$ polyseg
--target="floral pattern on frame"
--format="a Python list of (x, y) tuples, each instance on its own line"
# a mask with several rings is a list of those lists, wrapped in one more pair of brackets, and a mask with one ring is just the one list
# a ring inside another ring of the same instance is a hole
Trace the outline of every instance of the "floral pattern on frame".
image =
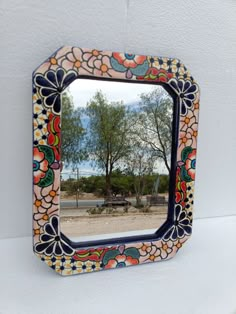
[[(139, 55), (73, 47), (62, 47), (34, 71), (33, 76), (33, 173), (34, 197), (33, 210), (33, 242), (35, 254), (49, 266), (61, 275), (70, 275), (107, 269), (116, 268), (169, 259), (174, 256), (191, 234), (192, 230), (192, 221), (194, 186), (196, 162), (197, 136), (199, 103), (199, 87), (182, 62), (178, 59)], [(171, 89), (175, 94), (178, 100), (174, 106), (179, 106), (178, 127), (178, 140), (177, 157), (175, 170), (175, 202), (173, 210), (174, 219), (168, 219), (161, 235), (157, 240), (131, 243), (124, 243), (117, 245), (104, 245), (100, 247), (92, 248), (75, 249), (61, 237), (60, 230), (59, 216), (60, 206), (59, 202), (60, 190), (60, 148), (61, 92), (72, 82), (80, 76), (132, 81), (140, 81), (161, 84)]]

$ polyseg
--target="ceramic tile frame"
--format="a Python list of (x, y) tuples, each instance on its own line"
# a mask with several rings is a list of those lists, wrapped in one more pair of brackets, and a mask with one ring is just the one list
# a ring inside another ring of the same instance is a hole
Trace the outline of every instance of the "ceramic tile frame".
[[(180, 59), (138, 55), (84, 48), (66, 46), (59, 49), (33, 72), (33, 161), (33, 250), (39, 258), (61, 275), (69, 275), (140, 264), (150, 262), (165, 260), (173, 257), (191, 235), (196, 161), (199, 102), (199, 87)], [(150, 235), (106, 240), (83, 243), (74, 243), (60, 232), (60, 127), (61, 111), (60, 96), (62, 91), (77, 78), (88, 78), (147, 83), (162, 85), (172, 96), (174, 100), (174, 115), (173, 134), (171, 170), (170, 191), (170, 197), (167, 220), (156, 233)]]

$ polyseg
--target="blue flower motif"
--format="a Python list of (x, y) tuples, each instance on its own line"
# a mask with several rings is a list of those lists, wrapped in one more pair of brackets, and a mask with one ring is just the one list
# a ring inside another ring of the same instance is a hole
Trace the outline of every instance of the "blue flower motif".
[(192, 81), (186, 80), (186, 81), (182, 79), (177, 80), (173, 78), (168, 82), (172, 88), (176, 93), (179, 97), (180, 101), (181, 114), (186, 116), (188, 108), (189, 109), (191, 109), (193, 102), (196, 98), (196, 95), (199, 90), (197, 84), (190, 82)]
[(52, 216), (47, 224), (45, 224), (44, 228), (44, 232), (40, 237), (40, 242), (35, 245), (35, 251), (38, 253), (42, 253), (48, 256), (55, 255), (60, 256), (64, 254), (66, 255), (70, 255), (74, 254), (74, 250), (63, 241), (61, 239), (58, 230), (58, 220), (57, 216)]
[(39, 88), (39, 92), (40, 96), (44, 99), (44, 105), (47, 107), (52, 109), (55, 114), (59, 114), (61, 110), (61, 104), (60, 95), (63, 90), (73, 81), (77, 78), (77, 73), (70, 69), (67, 73), (63, 68), (59, 68), (55, 71), (53, 70), (49, 70), (43, 74), (36, 74), (34, 78), (34, 82), (35, 86)]
[(188, 216), (188, 214), (186, 210), (182, 209), (182, 206), (179, 204), (177, 204), (175, 208), (176, 216), (176, 218), (173, 225), (170, 228), (165, 234), (163, 237), (164, 241), (167, 241), (171, 239), (173, 241), (175, 241), (177, 239), (182, 238), (186, 235), (191, 235), (192, 229), (192, 225), (190, 220)]

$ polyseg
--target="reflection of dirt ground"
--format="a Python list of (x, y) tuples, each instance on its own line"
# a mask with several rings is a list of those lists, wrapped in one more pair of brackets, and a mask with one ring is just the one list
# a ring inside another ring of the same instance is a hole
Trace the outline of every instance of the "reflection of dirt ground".
[(152, 229), (157, 229), (163, 224), (166, 219), (166, 209), (161, 211), (148, 213), (137, 213), (119, 214), (97, 215), (84, 215), (79, 216), (75, 214), (74, 210), (69, 210), (61, 211), (61, 229), (63, 233), (69, 237), (77, 237), (87, 235), (96, 235), (110, 233), (115, 233), (131, 231), (139, 230)]

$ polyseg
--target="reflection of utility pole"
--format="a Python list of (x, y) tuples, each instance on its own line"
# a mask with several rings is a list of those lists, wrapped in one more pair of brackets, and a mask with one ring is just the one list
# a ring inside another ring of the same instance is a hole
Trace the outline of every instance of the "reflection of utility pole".
[(78, 209), (78, 205), (79, 193), (79, 170), (77, 166), (76, 171), (76, 178), (77, 182), (76, 187), (76, 206)]

